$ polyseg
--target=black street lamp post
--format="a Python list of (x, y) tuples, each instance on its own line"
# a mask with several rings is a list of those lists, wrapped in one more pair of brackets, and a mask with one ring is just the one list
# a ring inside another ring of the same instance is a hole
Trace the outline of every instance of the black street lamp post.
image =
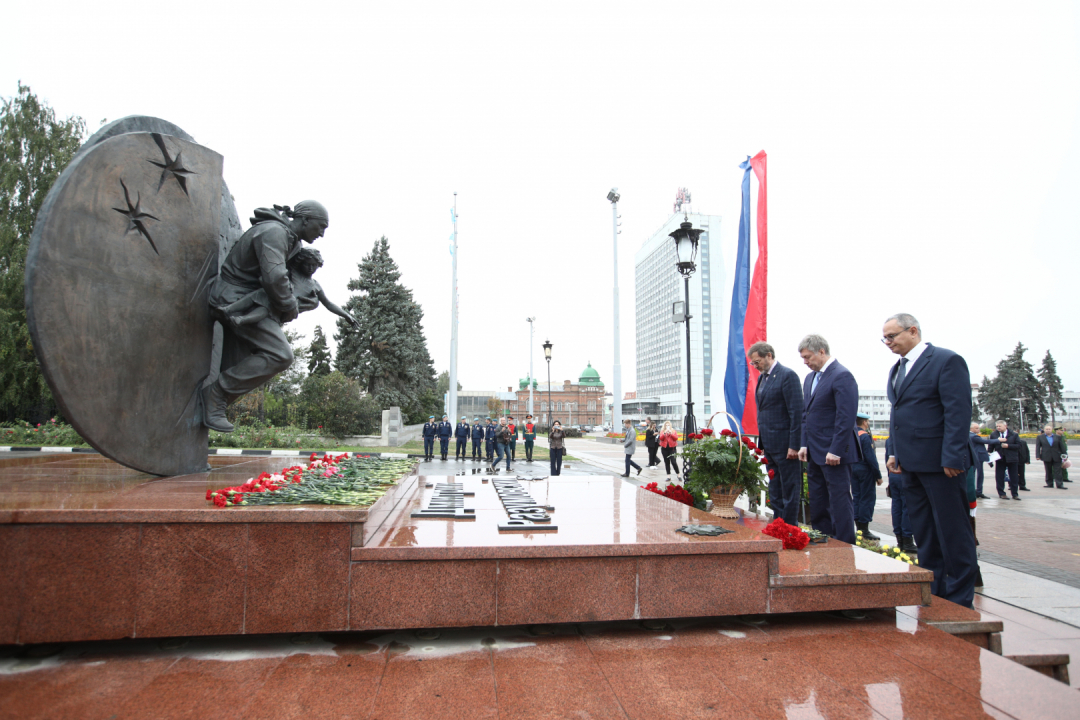
[(681, 318), (675, 317), (676, 322), (684, 322), (686, 327), (687, 377), (687, 392), (686, 415), (684, 419), (684, 444), (692, 443), (691, 434), (695, 434), (697, 430), (693, 409), (691, 381), (691, 353), (689, 320), (693, 316), (689, 315), (690, 301), (689, 280), (696, 270), (696, 258), (700, 234), (705, 230), (693, 229), (687, 218), (670, 236), (675, 240), (678, 261), (676, 265), (678, 272), (683, 276), (685, 298)]
[(549, 436), (553, 420), (553, 411), (554, 407), (552, 403), (551, 393), (550, 368), (552, 344), (549, 340), (545, 340), (542, 346), (544, 351), (545, 358), (547, 362), (548, 390), (549, 405), (548, 414), (548, 423), (547, 421)]

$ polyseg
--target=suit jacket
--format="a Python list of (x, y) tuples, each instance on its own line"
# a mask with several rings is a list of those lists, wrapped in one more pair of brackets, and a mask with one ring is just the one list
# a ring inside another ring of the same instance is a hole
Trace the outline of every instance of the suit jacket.
[(969, 432), (971, 441), (973, 444), (977, 463), (984, 463), (989, 461), (989, 455), (987, 448), (988, 440), (976, 433), (971, 433)]
[(1049, 442), (1046, 434), (1040, 434), (1036, 440), (1036, 459), (1045, 462), (1060, 463), (1062, 455), (1067, 455), (1067, 447), (1062, 437), (1057, 435), (1054, 436), (1054, 440), (1052, 446)]
[(802, 423), (803, 395), (796, 372), (775, 362), (769, 375), (759, 375), (755, 396), (759, 437), (759, 443), (772, 460), (785, 460), (788, 448), (796, 450), (802, 447)]
[[(1020, 452), (1019, 445), (1021, 441), (1018, 434), (1014, 431), (1007, 428), (1005, 435), (996, 430), (991, 433), (988, 445), (999, 452), (1004, 462), (1008, 464), (1020, 462)], [(1000, 447), (1003, 442), (1010, 447), (1004, 448)]]
[(809, 458), (818, 465), (826, 465), (826, 455), (831, 453), (839, 457), (842, 465), (859, 461), (860, 455), (855, 429), (858, 398), (858, 388), (854, 376), (844, 367), (834, 360), (820, 377), (816, 392), (811, 394), (814, 372), (805, 378), (803, 391), (804, 403), (801, 446), (807, 448)]
[(894, 388), (894, 380), (900, 366), (899, 360), (892, 368), (888, 377), (887, 394), (891, 403), (890, 432), (895, 456), (901, 467), (908, 472), (940, 473), (947, 467), (963, 471), (972, 465), (974, 458), (970, 439), (971, 407), (970, 375), (965, 360), (955, 352), (928, 344), (914, 365), (908, 369), (901, 388)]

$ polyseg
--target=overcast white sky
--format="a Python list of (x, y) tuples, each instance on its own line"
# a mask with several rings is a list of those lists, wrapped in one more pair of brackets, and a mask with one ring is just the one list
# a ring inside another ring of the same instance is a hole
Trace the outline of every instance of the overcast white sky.
[[(12, 96), (20, 79), (62, 114), (80, 114), (93, 132), (101, 121), (139, 113), (167, 118), (225, 157), (225, 176), (245, 225), (253, 208), (315, 197), (330, 208), (331, 228), (317, 246), (328, 263), (317, 276), (330, 297), (343, 304), (358, 262), (384, 233), (407, 284), (424, 308), (426, 333), (437, 372), (450, 366), (450, 207), (459, 192), (460, 380), (465, 389), (503, 389), (528, 373), (528, 315), (537, 315), (536, 375), (545, 376), (539, 344), (548, 336), (554, 344), (553, 380), (575, 379), (590, 359), (610, 388), (613, 357), (610, 187), (622, 192), (620, 251), (623, 389), (635, 389), (633, 252), (669, 216), (677, 187), (690, 188), (696, 211), (725, 216), (724, 251), (730, 264), (738, 222), (740, 161), (763, 148), (769, 154), (770, 226), (769, 336), (783, 362), (804, 372), (794, 347), (806, 332), (822, 332), (864, 389), (882, 388), (892, 357), (878, 341), (884, 317), (903, 310), (919, 317), (927, 339), (964, 354), (977, 381), (1021, 340), (1036, 367), (1049, 347), (1067, 388), (1080, 390), (1076, 279), (1080, 269), (1080, 152), (1078, 8), (1071, 2), (542, 2), (95, 3), (63, 1), (6, 7), (0, 55), (0, 95)], [(337, 318), (319, 309), (296, 322), (309, 337), (316, 323), (329, 330)]]

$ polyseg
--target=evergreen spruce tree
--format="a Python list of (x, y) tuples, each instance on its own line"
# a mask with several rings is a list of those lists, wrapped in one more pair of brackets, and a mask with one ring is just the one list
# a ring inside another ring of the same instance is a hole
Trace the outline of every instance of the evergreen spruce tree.
[(441, 414), (442, 399), (436, 395), (436, 376), (420, 323), (423, 317), (423, 310), (413, 299), (411, 291), (399, 283), (400, 271), (390, 255), (388, 239), (384, 236), (377, 241), (372, 250), (358, 265), (359, 277), (349, 281), (348, 289), (354, 293), (344, 307), (358, 320), (359, 327), (355, 330), (344, 320), (338, 321), (336, 366), (340, 372), (359, 381), (364, 390), (376, 399), (381, 408), (400, 407), (408, 422), (414, 423), (430, 414)]
[(1063, 384), (1056, 370), (1056, 363), (1048, 349), (1038, 373), (1038, 377), (1042, 384), (1044, 402), (1049, 410), (1051, 418), (1051, 424), (1056, 427), (1056, 409), (1064, 413), (1064, 406), (1062, 400)]
[(328, 346), (327, 340), (320, 326), (316, 326), (313, 339), (308, 352), (308, 375), (328, 375), (332, 372), (331, 361), (331, 357)]
[(85, 131), (85, 122), (77, 116), (58, 121), (54, 110), (35, 96), (28, 87), (19, 83), (17, 97), (1, 99), (0, 116), (0, 419), (30, 418), (53, 410), (51, 395), (40, 371), (32, 346), (27, 324), (24, 302), (25, 261), (33, 228), (39, 208), (56, 179), (78, 150)]
[(1014, 398), (1023, 398), (1023, 419), (1025, 426), (1040, 425), (1046, 420), (1046, 408), (1043, 399), (1043, 386), (1035, 376), (1033, 366), (1022, 358), (1027, 349), (1019, 342), (1013, 353), (997, 364), (997, 377), (988, 382), (984, 379), (984, 385), (980, 393), (979, 404), (991, 415), (993, 420), (1004, 419), (1008, 421), (1010, 426), (1020, 432), (1024, 431), (1020, 421), (1020, 403)]

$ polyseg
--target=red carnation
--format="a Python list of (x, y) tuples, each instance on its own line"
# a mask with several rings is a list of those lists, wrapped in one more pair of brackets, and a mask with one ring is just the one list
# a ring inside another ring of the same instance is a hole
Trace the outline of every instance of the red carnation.
[(782, 540), (784, 550), (790, 549), (801, 550), (805, 548), (809, 542), (809, 537), (806, 533), (796, 526), (789, 525), (781, 518), (776, 518), (763, 529), (762, 533)]
[(712, 436), (714, 431), (710, 428), (707, 428), (702, 430), (703, 435)]
[(775, 477), (775, 470), (770, 468), (767, 472), (769, 478), (771, 479)]
[(720, 433), (722, 436), (729, 437), (734, 436), (735, 433), (729, 429), (725, 428), (721, 429)]
[(761, 465), (765, 465), (767, 464), (767, 460), (763, 458), (758, 460)]

